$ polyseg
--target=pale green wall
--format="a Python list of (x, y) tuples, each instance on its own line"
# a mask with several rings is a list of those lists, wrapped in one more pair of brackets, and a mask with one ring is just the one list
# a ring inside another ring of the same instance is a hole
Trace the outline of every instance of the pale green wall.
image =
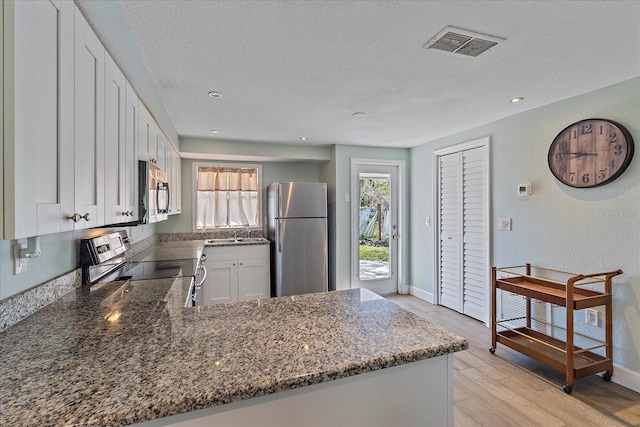
[[(40, 236), (41, 246), (41, 256), (37, 258), (28, 260), (28, 271), (17, 275), (13, 275), (13, 252), (12, 247), (15, 242), (14, 240), (0, 240), (0, 300), (6, 298), (56, 277), (69, 272), (79, 267), (79, 257), (78, 250), (80, 240), (85, 237), (102, 233), (109, 229), (94, 229)], [(118, 227), (117, 229), (127, 229), (135, 241), (140, 241), (155, 234), (155, 227), (153, 224), (133, 227)]]
[[(349, 289), (351, 285), (351, 217), (350, 202), (344, 202), (344, 194), (351, 192), (351, 158), (395, 160), (405, 161), (406, 171), (406, 180), (405, 190), (402, 196), (407, 206), (410, 202), (408, 187), (409, 177), (409, 149), (399, 148), (387, 148), (341, 145), (336, 145), (335, 150), (335, 234), (335, 271), (336, 289)], [(409, 256), (404, 256), (400, 270), (400, 285), (404, 287), (408, 282), (407, 274), (409, 267)], [(401, 240), (403, 254), (408, 255), (410, 246), (410, 232), (400, 230), (400, 234), (406, 236)], [(403, 224), (409, 224), (409, 209), (403, 209)]]
[[(288, 181), (314, 182), (322, 181), (319, 170), (320, 166), (318, 163), (294, 163), (260, 162), (245, 161), (239, 163), (262, 164), (262, 169), (263, 207), (266, 200), (266, 187), (273, 182), (277, 181), (290, 182)], [(193, 175), (193, 162), (199, 163), (216, 162), (212, 160), (198, 160), (182, 159), (182, 209), (180, 215), (170, 216), (168, 220), (157, 224), (157, 231), (160, 233), (179, 233), (192, 232), (193, 226), (193, 184), (194, 180)], [(233, 164), (235, 162), (225, 161), (221, 163)], [(263, 219), (266, 212), (263, 212)]]
[[(576, 121), (587, 118), (606, 118), (622, 123), (631, 133), (636, 143), (636, 150), (640, 150), (640, 77), (622, 83), (526, 112), (477, 128), (434, 141), (411, 149), (411, 259), (411, 285), (430, 293), (434, 293), (434, 272), (437, 266), (434, 244), (435, 220), (430, 227), (424, 224), (425, 215), (435, 219), (436, 210), (433, 204), (433, 190), (435, 186), (432, 167), (432, 152), (437, 149), (488, 136), (490, 140), (491, 218), (491, 265), (504, 266), (529, 263), (576, 272), (587, 273), (622, 269), (625, 274), (616, 278), (614, 288), (614, 362), (640, 374), (640, 153), (636, 153), (628, 169), (620, 178), (605, 186), (588, 189), (573, 189), (557, 182), (547, 167), (547, 153), (551, 141), (563, 128)], [(517, 197), (517, 184), (531, 181), (533, 194), (529, 197)], [(496, 224), (499, 217), (512, 217), (512, 231), (499, 231)]]

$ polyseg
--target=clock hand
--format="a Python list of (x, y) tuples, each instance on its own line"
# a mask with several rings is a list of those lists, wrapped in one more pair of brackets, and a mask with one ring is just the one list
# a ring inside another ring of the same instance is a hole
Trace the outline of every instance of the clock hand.
[(577, 158), (585, 156), (595, 156), (598, 154), (596, 153), (577, 152), (575, 153), (563, 153), (567, 155), (571, 155), (576, 158)]

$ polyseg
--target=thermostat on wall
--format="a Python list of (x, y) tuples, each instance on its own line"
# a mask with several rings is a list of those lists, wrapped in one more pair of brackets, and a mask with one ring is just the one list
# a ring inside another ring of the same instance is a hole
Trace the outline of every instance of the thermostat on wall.
[(530, 196), (531, 194), (531, 183), (524, 183), (518, 185), (518, 195), (521, 196)]

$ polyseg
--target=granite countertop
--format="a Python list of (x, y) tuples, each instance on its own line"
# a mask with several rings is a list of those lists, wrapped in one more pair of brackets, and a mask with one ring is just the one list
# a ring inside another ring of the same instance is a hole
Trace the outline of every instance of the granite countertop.
[(126, 259), (129, 261), (157, 261), (174, 260), (199, 259), (202, 253), (204, 245), (204, 240), (190, 240), (188, 241), (170, 241), (158, 243), (151, 247), (147, 248)]
[(401, 308), (395, 304), (366, 290), (358, 289), (185, 309), (184, 302), (189, 286), (187, 278), (142, 281), (112, 282), (91, 290), (81, 287), (0, 333), (0, 426), (126, 425), (309, 385), (464, 350), (468, 345), (466, 340)]

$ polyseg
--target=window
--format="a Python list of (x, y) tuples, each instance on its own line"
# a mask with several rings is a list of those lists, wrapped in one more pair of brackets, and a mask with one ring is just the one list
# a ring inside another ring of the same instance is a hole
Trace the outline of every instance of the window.
[(203, 164), (194, 164), (195, 186), (195, 230), (236, 227), (260, 227), (261, 195), (260, 187), (261, 169), (260, 165), (239, 165)]

